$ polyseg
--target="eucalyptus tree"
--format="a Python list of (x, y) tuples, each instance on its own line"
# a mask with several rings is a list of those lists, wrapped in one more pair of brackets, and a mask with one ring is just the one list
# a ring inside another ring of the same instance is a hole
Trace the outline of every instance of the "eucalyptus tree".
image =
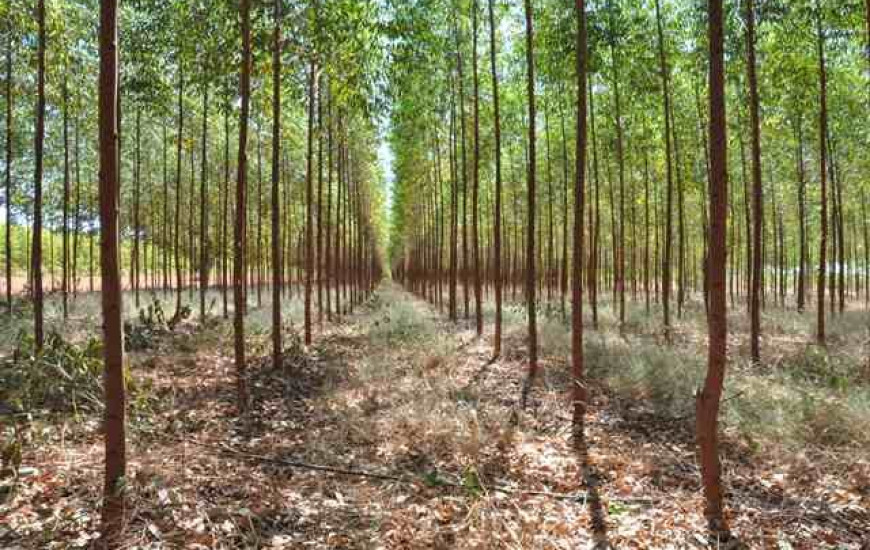
[(535, 246), (536, 190), (536, 121), (534, 39), (534, 17), (532, 0), (524, 0), (527, 85), (528, 129), (527, 208), (528, 212), (526, 252), (527, 256), (526, 281), (528, 328), (529, 368), (528, 376), (524, 385), (521, 398), (521, 408), (526, 409), (529, 392), (535, 380), (538, 366), (538, 347), (536, 293), (536, 261)]
[(272, 87), (272, 110), (272, 125), (271, 220), (272, 288), (272, 356), (274, 368), (278, 368), (282, 362), (281, 301), (282, 266), (280, 232), (280, 161), (281, 121), (281, 99), (282, 11), (281, 6), (282, 0), (274, 0), (274, 23), (272, 45)]
[(101, 237), (101, 293), (104, 337), (105, 387), (106, 406), (105, 417), (105, 452), (106, 460), (103, 511), (103, 537), (107, 548), (116, 545), (115, 539), (123, 527), (125, 508), (123, 489), (126, 465), (125, 421), (124, 356), (122, 315), (123, 305), (121, 282), (119, 223), (120, 197), (120, 155), (118, 49), (118, 17), (116, 0), (101, 0), (99, 44), (100, 59), (99, 94), (100, 233)]
[(236, 198), (233, 289), (234, 299), (234, 342), (235, 362), (237, 373), (237, 405), (240, 414), (246, 414), (248, 406), (248, 393), (246, 379), (245, 327), (246, 296), (245, 279), (245, 257), (247, 250), (247, 232), (246, 228), (247, 218), (246, 192), (247, 180), (247, 141), (250, 100), (251, 61), (252, 57), (250, 5), (249, 0), (240, 0), (239, 10), (242, 47), (239, 94), (241, 99), (236, 187)]
[(576, 445), (582, 446), (585, 441), (585, 417), (588, 395), (585, 379), (583, 344), (583, 318), (582, 269), (584, 254), (584, 224), (582, 223), (585, 204), (586, 183), (587, 125), (587, 91), (588, 50), (587, 39), (586, 8), (584, 0), (575, 0), (577, 25), (575, 53), (576, 61), (576, 137), (574, 200), (573, 251), (572, 268), (572, 337), (571, 341), (573, 420), (573, 433)]
[(703, 386), (696, 396), (696, 435), (700, 452), (701, 473), (705, 498), (705, 514), (711, 530), (718, 536), (727, 536), (728, 530), (723, 507), (723, 493), (721, 485), (721, 469), (718, 450), (718, 414), (724, 382), (727, 350), (726, 249), (728, 186), (726, 120), (724, 73), (724, 21), (722, 0), (709, 0), (708, 5), (709, 91), (710, 195), (710, 227), (709, 231), (710, 251), (708, 261), (709, 308), (708, 319), (708, 362), (707, 375)]
[(753, 231), (750, 313), (750, 336), (751, 358), (756, 363), (760, 362), (760, 300), (762, 265), (763, 192), (762, 185), (760, 110), (755, 47), (756, 42), (755, 29), (755, 9), (754, 0), (747, 0), (745, 7), (746, 41), (747, 58), (746, 62), (749, 91), (750, 124), (751, 128)]
[(34, 312), (34, 336), (37, 350), (41, 351), (44, 344), (44, 316), (42, 240), (43, 234), (43, 188), (45, 121), (46, 102), (45, 89), (46, 25), (46, 19), (45, 0), (37, 0), (36, 15), (38, 31), (37, 42), (37, 87), (34, 156), (34, 219), (32, 253), (32, 273)]
[[(502, 163), (501, 128), (499, 94), (499, 80), (497, 66), (496, 37), (496, 22), (494, 6), (494, 0), (488, 0), (490, 63), (492, 88), (495, 168), (495, 201), (493, 221), (494, 227), (494, 272), (492, 276), (495, 288), (495, 310), (493, 356), (497, 358), (501, 355), (502, 339), (502, 304), (503, 300), (502, 255)], [(582, 15), (582, 6), (578, 6)]]

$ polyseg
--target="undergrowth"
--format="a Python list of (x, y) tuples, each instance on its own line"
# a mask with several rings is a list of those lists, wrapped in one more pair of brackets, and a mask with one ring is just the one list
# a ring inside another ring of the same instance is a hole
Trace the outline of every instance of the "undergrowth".
[[(103, 381), (103, 357), (101, 340), (94, 337), (81, 344), (72, 343), (56, 332), (51, 332), (47, 336), (43, 349), (37, 352), (34, 338), (28, 333), (22, 333), (14, 353), (0, 364), (0, 401), (9, 407), (24, 412), (42, 411), (60, 413), (100, 412), (104, 406)], [(146, 406), (148, 401), (149, 389), (147, 382), (141, 383), (134, 378), (127, 367), (123, 373), (131, 407)]]

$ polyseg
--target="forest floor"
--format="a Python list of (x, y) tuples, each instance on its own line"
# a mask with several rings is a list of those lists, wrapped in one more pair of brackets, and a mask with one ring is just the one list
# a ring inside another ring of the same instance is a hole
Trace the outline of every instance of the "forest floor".
[[(312, 348), (305, 350), (289, 323), (286, 368), (275, 370), (265, 358), (249, 366), (252, 410), (246, 419), (236, 418), (230, 324), (186, 322), (158, 341), (154, 349), (131, 353), (133, 378), (152, 396), (130, 418), (127, 489), (129, 512), (125, 543), (128, 548), (588, 548), (706, 548), (691, 415), (691, 394), (658, 395), (695, 382), (695, 374), (635, 371), (630, 385), (613, 373), (623, 366), (635, 369), (640, 354), (653, 355), (652, 368), (675, 362), (653, 338), (633, 339), (605, 330), (586, 344), (592, 380), (586, 457), (578, 457), (571, 446), (565, 324), (555, 321), (542, 323), (543, 367), (528, 411), (516, 410), (526, 364), (521, 313), (507, 310), (504, 357), (491, 362), (489, 339), (477, 339), (470, 325), (451, 323), (433, 307), (393, 285), (385, 284), (358, 311), (336, 323), (324, 323)], [(775, 381), (765, 374), (766, 386), (737, 368), (738, 383), (726, 395), (722, 449), (729, 513), (735, 533), (751, 548), (864, 549), (870, 530), (870, 466), (864, 441), (834, 446), (826, 439), (791, 446), (775, 440), (763, 415), (758, 428), (747, 427), (752, 390), (769, 393)], [(102, 438), (98, 414), (82, 414), (34, 420), (19, 429), (27, 432), (18, 483), (0, 506), (0, 548), (68, 548), (89, 546), (97, 536), (102, 476)], [(267, 356), (267, 311), (252, 311), (249, 355)], [(678, 346), (696, 356), (699, 336), (678, 335)], [(866, 416), (844, 429), (867, 430)], [(803, 425), (805, 431), (829, 429)]]

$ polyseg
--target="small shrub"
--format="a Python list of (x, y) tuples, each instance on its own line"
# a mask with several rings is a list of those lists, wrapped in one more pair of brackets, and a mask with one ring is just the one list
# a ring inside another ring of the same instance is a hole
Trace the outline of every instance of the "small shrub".
[(138, 321), (128, 321), (124, 322), (125, 342), (127, 350), (145, 350), (154, 348), (159, 337), (168, 334), (171, 330), (160, 301), (155, 297), (148, 306), (140, 309)]
[[(33, 337), (29, 334), (21, 334), (13, 357), (0, 365), (0, 401), (25, 411), (44, 410), (55, 412), (97, 411), (103, 409), (103, 360), (101, 339), (91, 338), (81, 346), (65, 340), (59, 333), (49, 333), (42, 351), (37, 353)], [(141, 398), (147, 393), (146, 388), (136, 385), (129, 371), (125, 368), (125, 384), (132, 403), (143, 402)]]

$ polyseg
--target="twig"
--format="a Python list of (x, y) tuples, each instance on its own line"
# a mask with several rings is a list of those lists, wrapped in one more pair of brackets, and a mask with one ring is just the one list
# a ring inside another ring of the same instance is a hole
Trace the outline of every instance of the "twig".
[[(341, 475), (359, 477), (410, 484), (420, 481), (426, 482), (421, 477), (413, 475), (401, 475), (382, 473), (365, 470), (329, 466), (293, 460), (271, 457), (242, 451), (226, 445), (214, 446), (191, 440), (175, 439), (179, 442), (185, 441), (190, 444), (208, 450), (251, 460), (282, 465), (295, 468)], [(594, 497), (585, 492), (575, 493), (559, 493), (543, 491), (516, 489), (499, 485), (485, 488), (486, 490), (515, 495), (542, 496), (559, 500), (570, 500), (580, 502), (586, 502)], [(611, 500), (628, 503), (643, 503), (648, 504), (659, 500), (649, 497), (620, 497)], [(438, 478), (437, 486), (456, 488), (465, 488), (464, 484)]]

